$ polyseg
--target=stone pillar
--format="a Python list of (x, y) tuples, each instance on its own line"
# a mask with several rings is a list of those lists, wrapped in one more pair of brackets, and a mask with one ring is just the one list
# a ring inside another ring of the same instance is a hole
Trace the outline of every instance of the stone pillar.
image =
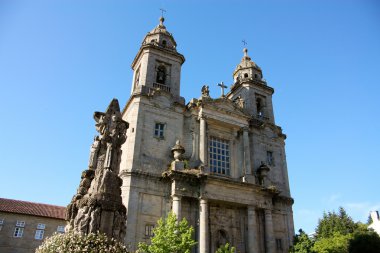
[(266, 252), (269, 253), (275, 253), (274, 237), (273, 228), (272, 211), (268, 209), (265, 209), (265, 240)]
[(244, 168), (245, 168), (243, 181), (246, 182), (250, 183), (254, 183), (254, 178), (252, 174), (251, 163), (251, 159), (250, 155), (251, 155), (250, 151), (249, 136), (248, 128), (243, 128), (243, 145), (244, 163)]
[(181, 214), (181, 197), (176, 195), (173, 195), (172, 198), (172, 209), (173, 213), (176, 215), (178, 221), (180, 221), (182, 219)]
[(247, 210), (248, 212), (248, 253), (258, 253), (258, 249), (257, 226), (257, 218), (255, 208), (254, 206), (248, 206)]
[(250, 151), (249, 139), (248, 132), (248, 128), (244, 128), (243, 130), (243, 134), (244, 152), (244, 156), (245, 174), (247, 175), (251, 175), (251, 168)]
[(200, 203), (199, 226), (199, 252), (202, 253), (208, 253), (209, 251), (209, 237), (208, 218), (209, 214), (208, 213), (208, 203), (206, 199), (200, 199)]
[(205, 116), (200, 116), (200, 137), (199, 154), (201, 163), (204, 168), (208, 167), (207, 166), (207, 144), (206, 125), (206, 121), (204, 117)]

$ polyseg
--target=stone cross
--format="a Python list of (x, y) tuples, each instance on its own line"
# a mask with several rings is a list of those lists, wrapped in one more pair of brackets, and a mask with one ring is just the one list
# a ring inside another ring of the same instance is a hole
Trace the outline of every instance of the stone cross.
[(247, 44), (248, 43), (244, 40), (242, 40), (243, 45), (246, 46)]
[(223, 85), (225, 84), (222, 82), (217, 85), (220, 87), (221, 87), (222, 93), (222, 97), (224, 97), (224, 89), (229, 87), (225, 86), (227, 85)]

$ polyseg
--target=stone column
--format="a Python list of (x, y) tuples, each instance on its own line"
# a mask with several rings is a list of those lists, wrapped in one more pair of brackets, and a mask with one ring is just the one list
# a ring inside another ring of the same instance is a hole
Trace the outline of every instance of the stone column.
[(248, 132), (248, 128), (244, 128), (243, 131), (243, 137), (244, 155), (244, 159), (245, 171), (245, 175), (251, 175), (251, 168), (250, 151), (249, 139)]
[(248, 206), (247, 210), (248, 212), (248, 253), (258, 253), (258, 247), (257, 228), (257, 218), (255, 208), (254, 206)]
[(249, 139), (249, 131), (248, 127), (244, 127), (246, 128), (243, 128), (243, 144), (244, 164), (244, 169), (245, 169), (244, 173), (243, 182), (252, 183), (256, 182), (255, 181), (255, 179), (253, 175), (252, 174), (251, 161), (251, 157)]
[(266, 252), (269, 253), (275, 253), (274, 237), (273, 228), (272, 211), (268, 209), (265, 209), (265, 238)]
[(173, 213), (176, 215), (178, 221), (180, 221), (182, 219), (181, 214), (181, 197), (176, 195), (173, 195), (172, 198), (172, 209)]
[(208, 218), (209, 214), (208, 213), (208, 203), (206, 199), (200, 199), (200, 203), (199, 226), (199, 252), (202, 253), (208, 253), (209, 251), (209, 237)]
[(205, 169), (207, 166), (207, 145), (206, 126), (206, 121), (203, 115), (201, 115), (199, 119), (200, 119), (200, 139), (199, 154), (201, 163)]

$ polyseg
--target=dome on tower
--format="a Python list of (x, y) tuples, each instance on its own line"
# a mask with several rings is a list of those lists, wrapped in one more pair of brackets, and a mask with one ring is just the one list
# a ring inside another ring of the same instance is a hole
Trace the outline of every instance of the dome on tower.
[(160, 21), (158, 25), (147, 34), (144, 39), (143, 44), (151, 44), (165, 48), (175, 50), (177, 45), (171, 33), (167, 31), (167, 30), (164, 24), (163, 24), (165, 20), (164, 17), (160, 17), (159, 21)]
[(243, 49), (244, 55), (241, 61), (237, 66), (234, 72), (233, 71), (233, 75), (235, 82), (242, 79), (248, 78), (252, 78), (261, 80), (262, 78), (262, 71), (260, 67), (254, 62), (252, 61), (251, 57), (248, 56), (248, 50), (249, 49), (245, 48)]

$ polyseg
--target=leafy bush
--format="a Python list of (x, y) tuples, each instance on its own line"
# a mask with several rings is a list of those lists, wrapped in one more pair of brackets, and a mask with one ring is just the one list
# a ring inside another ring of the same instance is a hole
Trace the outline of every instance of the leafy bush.
[(138, 252), (142, 253), (190, 253), (192, 248), (196, 243), (193, 237), (194, 230), (192, 226), (189, 226), (187, 221), (184, 217), (179, 223), (174, 213), (169, 213), (168, 218), (158, 220), (157, 225), (153, 230), (154, 235), (151, 239), (151, 244), (148, 244), (141, 242), (138, 247), (139, 248)]
[(85, 252), (92, 253), (126, 253), (128, 252), (125, 246), (121, 243), (112, 238), (113, 239), (108, 238), (105, 234), (98, 234), (91, 233), (87, 235), (81, 234), (72, 231), (64, 234), (55, 234), (50, 237), (46, 238), (42, 245), (36, 249), (36, 253), (68, 253), (66, 252), (75, 253), (81, 253)]
[(236, 252), (234, 247), (230, 247), (229, 243), (225, 243), (227, 244), (221, 246), (217, 249), (216, 253), (234, 253)]

